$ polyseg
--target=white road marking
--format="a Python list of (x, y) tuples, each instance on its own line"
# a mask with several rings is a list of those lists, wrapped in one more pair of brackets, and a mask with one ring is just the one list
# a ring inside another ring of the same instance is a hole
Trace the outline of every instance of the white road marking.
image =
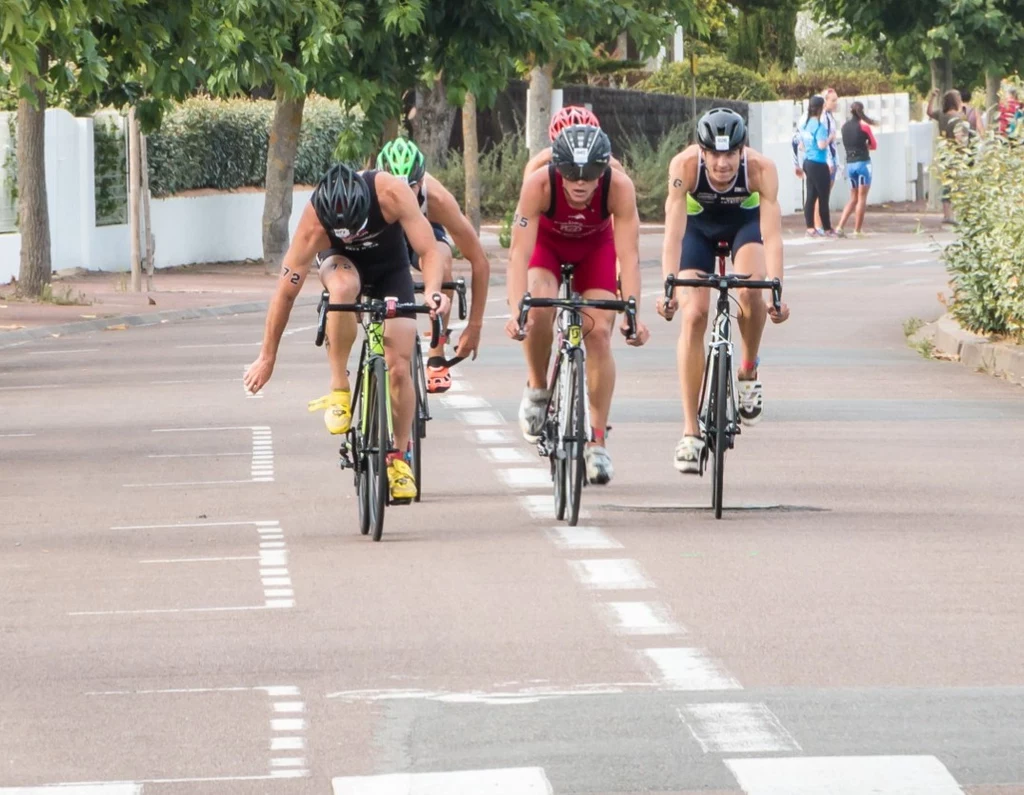
[[(532, 518), (541, 519), (554, 519), (554, 505), (552, 495), (530, 495), (522, 496), (518, 498)], [(588, 518), (590, 514), (587, 510), (581, 508), (578, 518)]]
[(288, 750), (303, 750), (305, 746), (304, 738), (300, 737), (275, 737), (271, 739), (271, 750), (275, 751)]
[(306, 730), (306, 725), (305, 720), (301, 718), (273, 718), (271, 721), (271, 727), (273, 731), (287, 731), (292, 732)]
[(613, 631), (619, 634), (632, 635), (655, 635), (682, 634), (686, 631), (671, 620), (669, 609), (661, 603), (643, 602), (610, 602), (599, 605)]
[(867, 266), (857, 266), (855, 267), (808, 272), (802, 275), (809, 277), (815, 277), (860, 271), (883, 269), (881, 265), (869, 265)]
[(750, 795), (866, 795), (963, 795), (963, 791), (944, 765), (936, 757), (927, 755), (907, 756), (813, 757), (753, 759), (730, 759), (724, 760), (743, 790)]
[(9, 434), (0, 434), (0, 438), (22, 438), (33, 437), (37, 434), (33, 433), (11, 433)]
[(655, 587), (636, 561), (631, 559), (596, 559), (593, 560), (567, 561), (578, 581), (586, 587), (596, 590), (645, 589)]
[(268, 430), (266, 426), (202, 426), (200, 427), (170, 428), (155, 429), (151, 432), (158, 433), (181, 433), (204, 432), (214, 432), (238, 430), (253, 431), (258, 430)]
[(687, 705), (676, 711), (705, 753), (753, 753), (802, 752), (801, 747), (787, 730), (783, 727), (775, 714), (764, 703), (704, 703)]
[(62, 385), (54, 384), (43, 384), (41, 385), (6, 386), (4, 387), (0, 387), (0, 391), (8, 391), (25, 390), (42, 389), (61, 388)]
[(183, 563), (206, 562), (219, 562), (238, 561), (259, 560), (259, 556), (234, 556), (230, 557), (217, 557), (195, 558), (169, 559), (151, 559), (139, 561), (143, 564), (164, 564)]
[(470, 439), (480, 444), (504, 444), (511, 443), (515, 440), (507, 430), (500, 428), (482, 428), (473, 430), (468, 432)]
[(740, 684), (706, 655), (705, 650), (694, 648), (654, 648), (641, 651), (657, 667), (657, 677), (661, 685), (672, 690), (691, 691), (726, 690), (743, 689)]
[(121, 484), (125, 488), (147, 488), (170, 487), (199, 486), (226, 485), (254, 483), (255, 482), (268, 482), (259, 478), (251, 478), (243, 480), (220, 480), (198, 481), (160, 482)]
[(471, 409), (484, 408), (491, 405), (488, 401), (478, 396), (459, 394), (457, 395), (445, 395), (440, 398), (440, 401), (443, 406), (450, 409)]
[(74, 349), (54, 350), (34, 351), (30, 351), (28, 355), (49, 355), (70, 354), (74, 354), (90, 352), (97, 352), (101, 349), (96, 348), (92, 349)]
[(304, 703), (300, 701), (283, 701), (279, 702), (274, 702), (273, 708), (276, 713), (300, 713), (304, 712)]
[(326, 698), (354, 702), (373, 702), (399, 700), (424, 700), (445, 703), (503, 705), (516, 705), (531, 704), (554, 699), (603, 695), (616, 695), (631, 691), (650, 691), (657, 688), (652, 682), (637, 683), (599, 683), (570, 687), (538, 686), (511, 691), (478, 691), (466, 692), (436, 691), (416, 689), (393, 689), (341, 691), (328, 694)]
[(554, 791), (542, 768), (508, 768), (501, 769), (409, 774), (405, 773), (359, 777), (340, 777), (332, 779), (333, 795), (483, 795), (551, 795)]
[(500, 412), (487, 410), (476, 410), (474, 411), (464, 411), (459, 414), (459, 418), (464, 422), (470, 425), (479, 426), (501, 426), (507, 424)]
[(547, 531), (549, 536), (558, 548), (568, 550), (617, 549), (624, 547), (621, 543), (607, 535), (597, 527), (577, 526), (553, 527)]
[(486, 458), (495, 463), (507, 464), (520, 463), (536, 463), (537, 458), (536, 454), (532, 455), (521, 449), (516, 447), (493, 447), (491, 448), (478, 448), (481, 455)]
[(512, 488), (551, 488), (552, 483), (550, 471), (535, 468), (498, 469), (499, 476)]
[(275, 758), (271, 759), (271, 767), (281, 768), (290, 767), (305, 767), (305, 759), (298, 757), (293, 757), (291, 758)]

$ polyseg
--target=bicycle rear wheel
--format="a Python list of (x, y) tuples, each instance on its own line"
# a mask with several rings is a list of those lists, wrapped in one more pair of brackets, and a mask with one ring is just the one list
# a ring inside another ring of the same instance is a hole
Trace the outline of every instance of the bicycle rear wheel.
[(370, 387), (370, 431), (368, 435), (367, 478), (369, 485), (369, 505), (370, 525), (373, 541), (380, 541), (382, 535), (386, 500), (388, 492), (387, 455), (390, 448), (390, 436), (388, 432), (388, 413), (386, 366), (383, 358), (378, 358), (373, 362), (372, 379)]
[(567, 375), (559, 368), (552, 389), (552, 397), (549, 403), (544, 432), (547, 438), (547, 445), (548, 453), (551, 463), (551, 470), (554, 489), (554, 511), (556, 520), (561, 521), (565, 517), (567, 498), (566, 458), (564, 454), (561, 437), (562, 390), (562, 381)]
[(581, 495), (585, 471), (584, 453), (587, 441), (587, 431), (585, 427), (586, 409), (586, 377), (584, 351), (575, 347), (570, 353), (568, 368), (569, 382), (566, 394), (570, 397), (567, 409), (566, 436), (563, 440), (565, 452), (565, 471), (568, 508), (568, 525), (573, 526), (577, 525), (580, 509)]
[[(368, 475), (369, 462), (365, 452), (366, 448), (366, 440), (362, 435), (360, 430), (354, 429), (350, 432), (350, 452), (355, 470), (355, 483), (357, 494), (359, 517), (359, 526), (361, 535), (367, 535), (370, 527), (370, 489)], [(354, 411), (353, 417), (360, 416)]]
[(426, 402), (427, 398), (425, 378), (422, 357), (419, 350), (419, 338), (417, 334), (417, 345), (413, 360), (413, 374), (416, 399), (416, 405), (411, 432), (411, 464), (417, 489), (417, 493), (414, 502), (420, 502), (422, 491), (422, 454), (423, 440), (426, 435), (426, 423), (427, 413)]
[(714, 378), (715, 392), (713, 406), (714, 417), (713, 440), (714, 445), (712, 471), (712, 503), (716, 520), (721, 518), (723, 506), (724, 476), (724, 461), (728, 440), (727, 424), (729, 356), (720, 350), (714, 358)]

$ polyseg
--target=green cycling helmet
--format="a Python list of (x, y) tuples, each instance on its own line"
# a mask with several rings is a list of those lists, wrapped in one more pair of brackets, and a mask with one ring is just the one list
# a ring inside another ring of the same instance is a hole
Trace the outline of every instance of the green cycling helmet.
[(409, 184), (419, 183), (425, 175), (425, 159), (423, 154), (413, 142), (400, 137), (387, 143), (382, 149), (378, 156), (376, 164), (378, 170), (384, 170), (398, 177), (405, 177)]

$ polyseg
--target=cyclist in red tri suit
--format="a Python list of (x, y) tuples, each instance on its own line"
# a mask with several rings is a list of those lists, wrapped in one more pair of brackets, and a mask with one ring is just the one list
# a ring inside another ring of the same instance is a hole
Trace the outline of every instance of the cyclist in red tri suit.
[[(523, 184), (513, 227), (507, 281), (511, 317), (505, 331), (514, 339), (520, 339), (516, 309), (526, 289), (535, 297), (557, 297), (563, 263), (575, 265), (574, 288), (586, 298), (615, 299), (617, 256), (622, 265), (622, 295), (639, 301), (641, 292), (638, 248), (639, 222), (634, 184), (625, 174), (610, 167), (611, 145), (606, 133), (592, 125), (573, 125), (563, 130), (553, 144), (551, 165), (530, 175)], [(586, 349), (592, 440), (584, 453), (589, 482), (607, 484), (614, 471), (605, 444), (605, 433), (615, 381), (615, 366), (610, 347), (615, 312), (585, 309), (584, 343)], [(527, 320), (525, 344), (528, 378), (519, 412), (520, 428), (530, 443), (539, 439), (550, 394), (547, 381), (553, 336), (553, 309), (531, 311)], [(637, 337), (627, 344), (642, 346), (650, 336), (646, 326), (637, 320)], [(627, 331), (624, 317), (621, 331)]]

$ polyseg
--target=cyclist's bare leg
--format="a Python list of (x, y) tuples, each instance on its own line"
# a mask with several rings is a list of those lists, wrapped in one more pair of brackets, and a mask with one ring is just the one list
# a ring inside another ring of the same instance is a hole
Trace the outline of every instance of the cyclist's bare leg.
[[(531, 309), (532, 327), (524, 343), (524, 349), (528, 370), (528, 387), (547, 390), (548, 386), (548, 369), (553, 341), (553, 322), (555, 309), (551, 308)], [(533, 297), (546, 298), (556, 298), (558, 291), (558, 280), (555, 275), (543, 268), (534, 267), (528, 270), (528, 290)], [(519, 309), (514, 307), (513, 312)]]
[[(331, 371), (331, 390), (350, 390), (347, 368), (348, 359), (357, 333), (356, 314), (347, 312), (331, 312), (327, 314), (326, 327), (327, 353)], [(326, 259), (319, 269), (320, 281), (329, 293), (331, 303), (353, 303), (357, 301), (360, 293), (360, 280), (355, 267), (348, 259), (339, 255), (335, 255)]]
[[(699, 436), (698, 409), (705, 362), (705, 352), (704, 339), (707, 327), (710, 302), (710, 290), (705, 288), (677, 287), (675, 293), (679, 304), (681, 329), (677, 345), (677, 362), (682, 400), (684, 432), (685, 436)], [(700, 278), (704, 272), (695, 270), (685, 270), (678, 274), (679, 278)]]
[[(587, 356), (587, 381), (590, 405), (591, 422), (594, 429), (603, 435), (607, 426), (616, 378), (615, 363), (611, 348), (611, 339), (616, 315), (614, 311), (589, 309), (582, 312), (586, 317), (583, 328), (584, 334), (583, 340)], [(595, 300), (614, 300), (616, 295), (605, 290), (591, 289), (582, 294), (584, 298)]]
[(411, 318), (400, 317), (387, 320), (384, 333), (385, 359), (388, 366), (391, 389), (392, 413), (394, 440), (396, 449), (404, 452), (408, 446), (415, 407), (415, 391), (411, 373), (411, 361), (414, 354), (416, 331), (416, 322)]
[[(757, 357), (767, 316), (765, 290), (742, 289), (737, 291), (737, 300), (740, 305), (739, 326), (741, 338), (741, 360), (736, 365), (737, 380), (752, 380), (756, 378), (756, 367), (748, 370), (743, 369), (743, 362), (754, 364)], [(764, 280), (766, 272), (764, 246), (760, 244), (748, 243), (740, 248), (735, 254), (735, 273), (750, 274), (751, 280)]]
[[(452, 276), (453, 258), (452, 251), (448, 244), (440, 241), (435, 241), (435, 245), (442, 262), (443, 270), (443, 281), (449, 282), (452, 281)], [(428, 357), (432, 357), (436, 356), (440, 357), (444, 357), (444, 344), (442, 339), (436, 348), (431, 348), (428, 352)], [(449, 326), (451, 307), (443, 319), (443, 329), (447, 329)], [(454, 291), (444, 291), (448, 297), (450, 302), (453, 301)]]

